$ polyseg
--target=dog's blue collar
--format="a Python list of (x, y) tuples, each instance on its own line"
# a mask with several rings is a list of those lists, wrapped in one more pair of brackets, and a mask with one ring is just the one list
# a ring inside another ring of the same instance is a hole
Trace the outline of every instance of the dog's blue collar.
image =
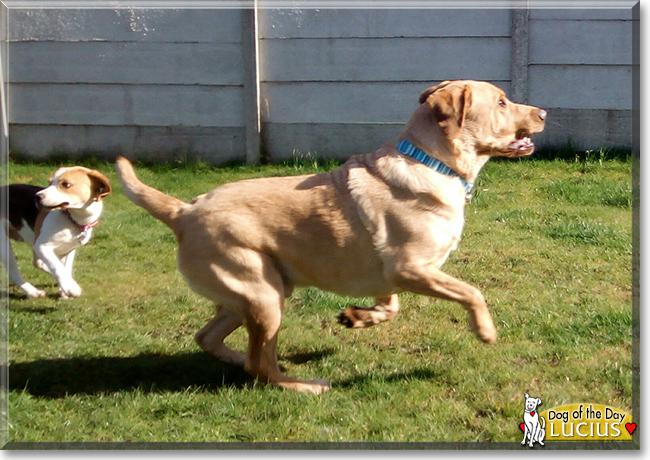
[(455, 171), (439, 160), (433, 158), (423, 151), (414, 146), (410, 141), (404, 139), (397, 144), (397, 149), (402, 153), (413, 158), (427, 166), (442, 174), (453, 177), (458, 177), (461, 181), (465, 189), (467, 195), (470, 195), (474, 184), (470, 184)]

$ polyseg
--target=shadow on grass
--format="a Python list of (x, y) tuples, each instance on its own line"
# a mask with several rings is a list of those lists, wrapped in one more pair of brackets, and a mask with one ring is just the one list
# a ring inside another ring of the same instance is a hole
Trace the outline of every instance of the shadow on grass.
[(57, 310), (56, 308), (52, 307), (28, 307), (24, 308), (16, 309), (16, 311), (31, 313), (41, 315), (45, 315), (53, 312)]
[[(49, 359), (23, 363), (17, 363), (9, 365), (9, 390), (24, 391), (36, 397), (56, 399), (75, 394), (97, 394), (137, 390), (148, 392), (184, 391), (188, 388), (202, 388), (208, 391), (215, 391), (223, 387), (242, 388), (254, 380), (241, 368), (220, 362), (202, 351), (175, 355), (143, 354), (133, 357), (79, 357), (64, 359)], [(280, 359), (299, 364), (321, 359), (333, 353), (332, 349), (308, 353), (301, 353), (280, 357)]]
[(144, 354), (133, 357), (99, 357), (39, 360), (31, 362), (11, 364), (9, 368), (9, 390), (24, 390), (35, 397), (58, 398), (73, 394), (94, 394), (138, 390), (146, 392), (182, 391), (190, 387), (200, 387), (212, 390), (230, 386), (241, 387), (252, 380), (243, 369), (220, 362), (202, 352), (174, 355)]
[(446, 375), (442, 372), (431, 369), (419, 368), (421, 369), (415, 369), (409, 372), (404, 372), (392, 374), (387, 376), (371, 375), (359, 375), (349, 379), (333, 382), (336, 387), (343, 388), (348, 388), (359, 387), (374, 381), (382, 381), (388, 383), (397, 381), (398, 382), (406, 382), (410, 380), (414, 380), (418, 381), (422, 380), (429, 381), (437, 381), (446, 380)]
[(279, 361), (286, 361), (290, 362), (294, 364), (303, 364), (312, 361), (318, 361), (328, 356), (335, 354), (335, 349), (325, 349), (317, 351), (301, 353), (296, 353), (292, 355), (279, 356)]

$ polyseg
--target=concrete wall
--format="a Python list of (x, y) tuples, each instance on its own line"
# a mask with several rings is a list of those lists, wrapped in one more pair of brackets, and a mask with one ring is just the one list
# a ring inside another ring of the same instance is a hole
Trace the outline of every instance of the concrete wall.
[(632, 146), (632, 108), (633, 104), (632, 63), (632, 10), (551, 10), (531, 10), (529, 24), (529, 103), (550, 108), (549, 130), (540, 138), (546, 143), (555, 144), (569, 140), (584, 148), (592, 148), (602, 146)]
[(215, 161), (239, 160), (245, 151), (244, 86), (245, 79), (242, 22), (242, 10), (9, 10), (10, 141), (12, 149), (41, 157), (53, 152), (65, 153), (102, 152), (164, 159), (186, 155), (197, 155)]
[(444, 79), (472, 79), (489, 80), (508, 91), (510, 80), (510, 10), (312, 10), (294, 11), (276, 10), (265, 12), (260, 21), (261, 90), (264, 110), (264, 142), (274, 158), (284, 158), (296, 149), (303, 153), (308, 151), (325, 156), (347, 157), (352, 154), (376, 149), (389, 140), (393, 140), (417, 105), (420, 93), (426, 88)]
[(256, 22), (253, 10), (9, 10), (10, 141), (12, 150), (40, 157), (55, 153), (77, 154), (92, 150), (113, 157), (116, 153), (160, 159), (194, 154), (215, 163), (236, 159), (258, 160), (261, 152), (273, 161), (288, 158), (297, 153), (344, 158), (352, 154), (370, 151), (395, 138), (414, 108), (421, 90), (444, 79), (468, 78), (491, 81), (508, 92), (513, 99), (549, 108), (550, 116), (541, 144), (563, 146), (570, 141), (582, 149), (604, 146), (632, 146), (632, 10), (382, 9), (258, 9)]

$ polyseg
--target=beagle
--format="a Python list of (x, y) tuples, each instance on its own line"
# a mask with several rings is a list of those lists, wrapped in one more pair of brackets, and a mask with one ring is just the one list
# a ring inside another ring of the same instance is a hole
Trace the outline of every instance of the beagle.
[(98, 223), (103, 207), (103, 200), (111, 191), (109, 180), (98, 171), (79, 166), (58, 168), (50, 179), (50, 185), (46, 188), (25, 184), (16, 184), (0, 187), (0, 197), (7, 206), (7, 212), (0, 216), (0, 255), (3, 264), (8, 271), (10, 282), (21, 288), (29, 298), (37, 298), (46, 296), (46, 292), (25, 281), (19, 270), (9, 239), (27, 242), (33, 249), (35, 266), (56, 278), (62, 299), (76, 298), (81, 295), (82, 289), (72, 277), (72, 267), (76, 249), (90, 240), (93, 229)]

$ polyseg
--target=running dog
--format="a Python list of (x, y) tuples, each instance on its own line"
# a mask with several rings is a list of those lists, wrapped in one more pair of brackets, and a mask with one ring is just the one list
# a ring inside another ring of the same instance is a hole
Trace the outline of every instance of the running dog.
[(64, 299), (72, 299), (80, 296), (83, 290), (72, 277), (72, 267), (76, 249), (90, 240), (93, 229), (98, 223), (103, 207), (103, 200), (111, 191), (109, 180), (98, 171), (78, 166), (57, 169), (50, 179), (50, 185), (46, 188), (25, 184), (16, 184), (0, 187), (0, 197), (8, 206), (7, 215), (1, 216), (0, 235), (0, 257), (8, 272), (10, 282), (21, 288), (29, 298), (37, 298), (46, 296), (46, 292), (35, 287), (24, 279), (19, 269), (9, 238), (26, 242), (32, 247), (35, 266), (50, 274), (57, 280), (60, 295)]
[[(368, 327), (393, 318), (399, 311), (398, 293), (408, 291), (458, 302), (467, 310), (473, 331), (486, 343), (495, 343), (498, 334), (480, 290), (439, 270), (461, 238), (466, 200), (481, 168), (493, 156), (521, 157), (532, 154), (535, 147), (529, 136), (544, 130), (546, 110), (509, 101), (502, 90), (487, 82), (467, 81), (446, 81), (421, 93), (419, 104), (401, 134), (397, 145), (387, 144), (374, 152), (354, 156), (333, 172), (312, 175), (253, 179), (224, 185), (187, 203), (141, 183), (128, 159), (118, 158), (117, 169), (126, 196), (172, 229), (178, 240), (177, 265), (191, 288), (217, 304), (217, 314), (195, 337), (200, 347), (218, 359), (241, 366), (258, 380), (297, 391), (322, 393), (331, 387), (325, 380), (302, 381), (283, 374), (278, 367), (277, 344), (285, 298), (291, 294), (295, 286), (314, 286), (344, 295), (374, 297), (377, 303), (371, 308), (350, 307), (341, 314), (340, 322), (350, 327)], [(247, 354), (232, 350), (224, 344), (224, 339), (242, 324), (248, 330), (249, 340)]]

